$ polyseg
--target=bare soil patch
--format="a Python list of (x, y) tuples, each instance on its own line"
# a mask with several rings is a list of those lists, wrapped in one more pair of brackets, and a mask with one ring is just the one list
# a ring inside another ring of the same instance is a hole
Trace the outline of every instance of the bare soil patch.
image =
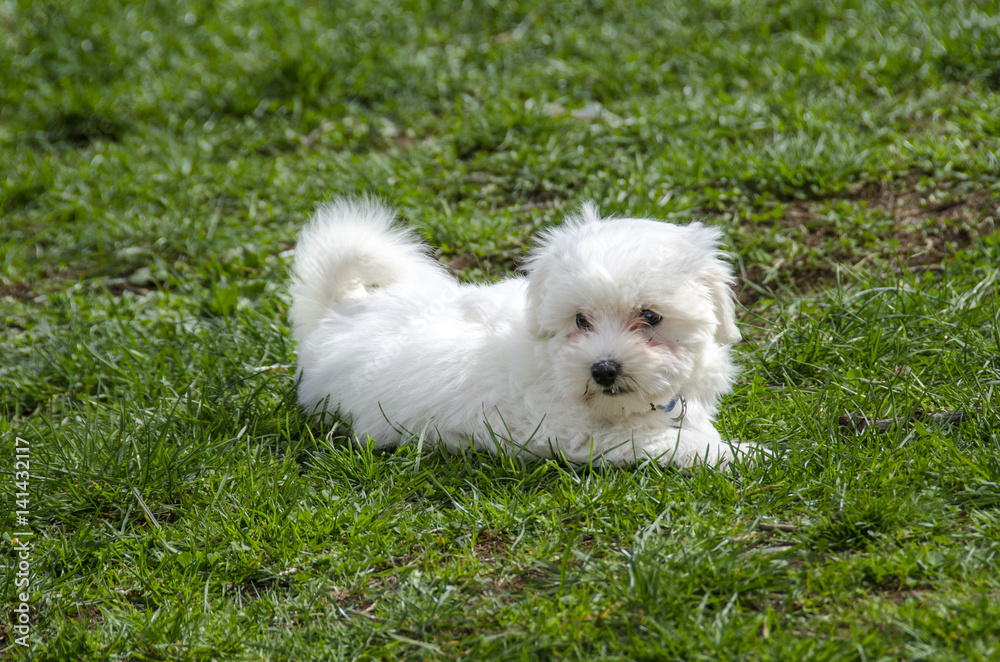
[[(968, 248), (978, 239), (998, 231), (1000, 227), (1000, 197), (995, 191), (965, 188), (953, 185), (921, 190), (919, 176), (913, 175), (897, 182), (871, 181), (839, 195), (787, 203), (782, 217), (772, 222), (778, 232), (789, 234), (801, 245), (821, 251), (825, 258), (822, 262), (783, 262), (776, 265), (749, 264), (741, 273), (740, 302), (748, 307), (758, 300), (772, 283), (803, 294), (829, 282), (835, 277), (840, 266), (851, 267), (874, 261), (882, 263), (891, 271), (943, 270), (946, 264), (957, 252)], [(876, 241), (864, 246), (844, 247), (843, 231), (829, 211), (838, 203), (846, 203), (856, 208), (859, 215), (872, 219), (872, 228), (879, 228)], [(775, 278), (775, 266), (780, 276)]]

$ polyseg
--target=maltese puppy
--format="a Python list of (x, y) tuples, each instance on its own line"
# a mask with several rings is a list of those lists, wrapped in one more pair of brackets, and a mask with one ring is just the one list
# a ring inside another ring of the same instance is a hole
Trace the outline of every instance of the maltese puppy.
[(342, 199), (320, 209), (302, 232), (295, 251), (290, 315), (298, 353), (299, 401), (307, 411), (335, 413), (349, 423), (358, 440), (391, 447), (417, 436), (455, 451), (465, 446), (584, 464), (655, 462), (689, 466), (697, 464), (724, 465), (743, 451), (723, 441), (713, 424), (719, 396), (728, 390), (735, 373), (729, 346), (741, 337), (735, 324), (731, 269), (719, 248), (720, 231), (697, 223), (681, 226), (644, 219), (601, 219), (595, 206), (584, 204), (580, 214), (544, 234), (523, 265), (527, 275), (490, 285), (460, 285), (413, 235), (395, 225), (393, 211), (375, 201)]

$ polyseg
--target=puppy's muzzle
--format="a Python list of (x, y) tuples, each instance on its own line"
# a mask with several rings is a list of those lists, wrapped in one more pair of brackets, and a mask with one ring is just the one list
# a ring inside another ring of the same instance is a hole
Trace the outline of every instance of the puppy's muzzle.
[(592, 377), (597, 384), (605, 388), (613, 386), (617, 379), (622, 373), (622, 366), (618, 362), (611, 360), (602, 360), (591, 365), (591, 373)]

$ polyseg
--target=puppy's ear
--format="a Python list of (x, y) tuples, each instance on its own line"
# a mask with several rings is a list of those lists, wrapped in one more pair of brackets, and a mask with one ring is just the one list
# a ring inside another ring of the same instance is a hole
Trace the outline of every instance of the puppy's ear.
[(731, 286), (730, 279), (720, 274), (712, 274), (707, 281), (718, 324), (715, 335), (715, 340), (720, 343), (728, 345), (738, 342), (741, 338), (740, 332), (735, 322), (735, 294)]
[(550, 339), (557, 335), (558, 322), (551, 318), (544, 323), (546, 317), (552, 315), (546, 304), (553, 281), (568, 271), (568, 265), (580, 263), (579, 255), (572, 249), (579, 242), (585, 228), (602, 222), (597, 205), (586, 201), (581, 206), (579, 216), (568, 216), (561, 226), (548, 229), (537, 238), (538, 244), (529, 254), (522, 266), (527, 273), (528, 284), (526, 302), (526, 322), (531, 333), (536, 339)]
[(554, 332), (544, 329), (541, 324), (540, 319), (542, 312), (543, 302), (547, 289), (547, 281), (551, 267), (542, 260), (531, 259), (528, 265), (528, 285), (527, 289), (525, 318), (529, 331), (537, 339), (548, 339), (554, 336)]
[(696, 222), (688, 226), (701, 242), (702, 250), (708, 259), (701, 264), (699, 279), (707, 287), (717, 322), (715, 337), (716, 342), (726, 345), (738, 342), (742, 337), (736, 325), (735, 314), (735, 294), (732, 287), (734, 279), (730, 265), (726, 259), (726, 254), (718, 248), (723, 234), (718, 228), (709, 227)]

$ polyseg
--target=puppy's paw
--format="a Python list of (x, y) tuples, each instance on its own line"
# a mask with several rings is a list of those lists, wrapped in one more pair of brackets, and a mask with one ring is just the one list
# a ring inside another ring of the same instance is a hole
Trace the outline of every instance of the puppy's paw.
[(751, 443), (728, 442), (708, 436), (687, 435), (678, 440), (671, 448), (654, 456), (651, 452), (647, 451), (648, 455), (664, 466), (670, 464), (689, 469), (704, 467), (711, 467), (727, 471), (733, 461), (759, 460), (771, 456), (771, 451)]

